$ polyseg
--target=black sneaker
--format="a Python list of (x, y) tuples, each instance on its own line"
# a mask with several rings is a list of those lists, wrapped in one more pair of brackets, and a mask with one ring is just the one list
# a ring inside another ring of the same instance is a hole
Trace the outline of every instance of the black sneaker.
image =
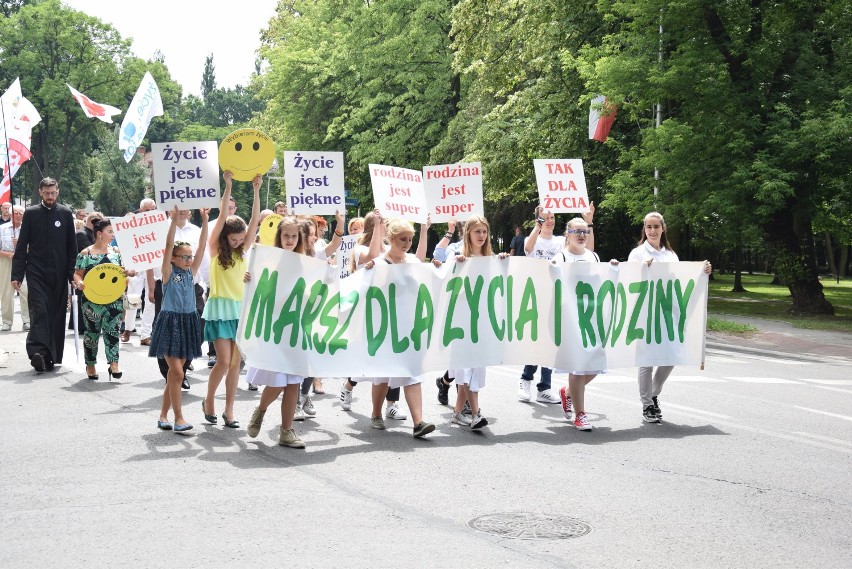
[(190, 385), (186, 377), (184, 377), (182, 381), (181, 388), (184, 390), (188, 390), (190, 389)]
[(470, 406), (468, 401), (465, 401), (465, 403), (462, 412), (463, 415), (472, 415), (471, 407)]
[(35, 353), (31, 358), (30, 362), (35, 371), (40, 373), (46, 371), (46, 364), (44, 356), (39, 353)]
[(208, 362), (207, 364), (208, 368), (213, 368), (216, 364), (217, 360), (215, 356), (211, 356), (208, 358)]
[(660, 419), (656, 416), (653, 405), (649, 405), (643, 409), (643, 421), (650, 423), (659, 423)]
[(653, 404), (653, 408), (655, 416), (660, 420), (662, 420), (662, 415), (661, 410), (658, 403), (658, 399), (655, 395), (653, 398), (652, 396)]
[(438, 389), (437, 399), (440, 405), (448, 405), (448, 394), (449, 386), (443, 380), (443, 376), (436, 378), (436, 385)]

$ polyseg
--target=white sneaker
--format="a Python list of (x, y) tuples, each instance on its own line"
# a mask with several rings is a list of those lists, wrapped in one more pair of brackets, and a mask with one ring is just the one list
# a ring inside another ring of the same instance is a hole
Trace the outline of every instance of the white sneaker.
[(343, 410), (347, 411), (351, 410), (352, 404), (352, 391), (345, 388), (346, 387), (342, 385), (339, 398), (341, 403), (341, 406)]
[(472, 422), (472, 415), (467, 415), (463, 413), (454, 413), (451, 419), (451, 423), (466, 426), (470, 426)]
[(0, 331), (11, 331), (11, 325), (9, 324), (2, 324), (2, 326), (0, 326)]
[(535, 401), (544, 403), (557, 404), (561, 402), (559, 397), (550, 389), (542, 391), (538, 391)]
[(525, 380), (521, 379), (519, 383), (518, 392), (518, 396), (519, 400), (528, 402), (531, 401), (531, 390), (532, 380)]
[(471, 424), (470, 426), (471, 430), (478, 430), (486, 426), (487, 426), (488, 422), (486, 418), (482, 417), (481, 410), (471, 417)]
[(293, 420), (296, 421), (304, 421), (306, 417), (305, 413), (300, 405), (297, 405), (294, 416)]
[(312, 417), (316, 415), (316, 410), (312, 402), (312, 398), (309, 393), (308, 395), (304, 397), (302, 404), (302, 409), (306, 415)]
[(388, 418), (398, 420), (405, 420), (409, 417), (403, 412), (402, 412), (396, 401), (387, 407), (385, 416)]

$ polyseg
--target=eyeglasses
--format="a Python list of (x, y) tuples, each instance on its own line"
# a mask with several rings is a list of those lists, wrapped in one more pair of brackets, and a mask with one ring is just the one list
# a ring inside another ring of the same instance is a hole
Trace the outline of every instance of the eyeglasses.
[(176, 256), (180, 259), (181, 259), (186, 262), (187, 262), (193, 259), (194, 257), (194, 255), (180, 255)]
[(591, 232), (590, 230), (576, 229), (568, 229), (567, 232), (569, 234), (585, 235), (589, 235)]

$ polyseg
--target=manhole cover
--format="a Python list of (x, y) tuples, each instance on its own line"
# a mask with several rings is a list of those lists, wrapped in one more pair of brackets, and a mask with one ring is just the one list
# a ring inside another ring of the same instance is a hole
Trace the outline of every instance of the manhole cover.
[(578, 537), (585, 535), (591, 531), (591, 527), (585, 523), (570, 517), (559, 515), (552, 515), (520, 512), (522, 513), (498, 513), (479, 516), (469, 521), (467, 525), (475, 530), (506, 538), (521, 539), (562, 539)]

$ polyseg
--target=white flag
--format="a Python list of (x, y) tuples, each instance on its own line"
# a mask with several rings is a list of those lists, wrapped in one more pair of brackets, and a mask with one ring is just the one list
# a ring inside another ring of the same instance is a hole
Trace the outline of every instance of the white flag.
[(163, 108), (159, 88), (150, 73), (147, 71), (126, 113), (120, 129), (119, 140), (119, 149), (123, 150), (125, 162), (129, 162), (134, 155), (137, 148), (144, 138), (150, 123), (154, 117), (163, 115)]
[(41, 121), (41, 117), (30, 101), (23, 96), (18, 78), (0, 98), (3, 119), (0, 123), (0, 203), (11, 200), (11, 180), (19, 169), (20, 165), (30, 158), (30, 152), (32, 128)]
[(85, 114), (89, 118), (97, 118), (102, 121), (108, 123), (112, 123), (112, 115), (120, 114), (121, 110), (112, 106), (95, 102), (66, 83), (72, 94), (75, 99), (79, 103)]

